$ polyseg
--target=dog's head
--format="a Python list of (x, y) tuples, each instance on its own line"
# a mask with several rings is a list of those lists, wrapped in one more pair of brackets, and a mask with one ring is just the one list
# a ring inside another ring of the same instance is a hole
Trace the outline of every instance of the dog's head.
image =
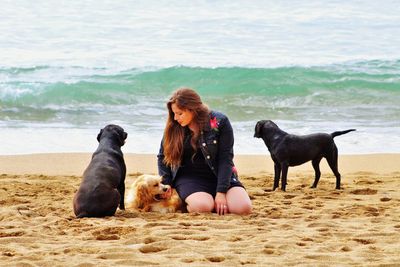
[(167, 192), (170, 187), (169, 185), (165, 185), (161, 183), (162, 177), (155, 175), (149, 175), (145, 174), (138, 177), (132, 185), (130, 190), (132, 199), (127, 198), (127, 202), (132, 202), (136, 208), (140, 209), (144, 208), (148, 205), (156, 201), (160, 201), (162, 199), (162, 195)]
[(259, 138), (261, 138), (263, 133), (263, 130), (266, 128), (272, 127), (273, 128), (278, 128), (278, 127), (275, 123), (270, 120), (261, 120), (256, 123), (254, 137)]
[(109, 125), (108, 125), (102, 129), (100, 131), (97, 137), (97, 141), (98, 139), (99, 143), (101, 139), (106, 137), (114, 139), (120, 146), (123, 146), (128, 135), (124, 130), (123, 128), (117, 125), (111, 124)]

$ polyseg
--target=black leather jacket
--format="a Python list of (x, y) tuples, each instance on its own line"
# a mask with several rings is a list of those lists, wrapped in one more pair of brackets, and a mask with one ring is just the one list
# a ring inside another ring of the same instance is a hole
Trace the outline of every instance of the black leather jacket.
[[(229, 120), (224, 114), (215, 111), (211, 111), (210, 116), (210, 124), (202, 131), (198, 141), (198, 146), (203, 154), (207, 164), (217, 177), (217, 187), (216, 192), (226, 193), (229, 188), (231, 179), (237, 179), (237, 173), (233, 161), (233, 145), (234, 143), (233, 130)], [(164, 157), (163, 148), (163, 142), (162, 140), (158, 156), (158, 169), (159, 175), (163, 177), (163, 183), (166, 184), (171, 185), (176, 177), (179, 167), (175, 168), (172, 168), (166, 165), (163, 161)]]

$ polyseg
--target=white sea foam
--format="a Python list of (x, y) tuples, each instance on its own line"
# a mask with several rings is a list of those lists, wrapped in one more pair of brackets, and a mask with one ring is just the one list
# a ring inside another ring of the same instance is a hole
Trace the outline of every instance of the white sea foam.
[[(47, 124), (43, 125), (36, 124), (35, 127), (25, 127), (3, 128), (0, 132), (0, 140), (8, 140), (0, 145), (0, 155), (26, 154), (37, 153), (82, 152), (94, 152), (98, 144), (96, 138), (100, 128), (77, 128), (63, 124), (56, 124), (51, 127)], [(352, 132), (335, 138), (340, 154), (394, 153), (400, 153), (400, 137), (396, 131), (387, 131), (387, 128), (371, 128), (359, 127), (356, 132)], [(114, 121), (109, 123), (121, 124), (128, 133), (127, 141), (123, 148), (124, 153), (137, 153), (154, 154), (158, 153), (159, 147), (163, 132), (163, 123), (154, 124), (150, 129), (147, 125), (136, 125), (133, 127), (124, 125), (119, 121)], [(243, 123), (233, 123), (235, 138), (235, 143), (234, 148), (235, 154), (269, 154), (268, 150), (261, 139), (254, 138), (254, 124), (250, 122)], [(317, 124), (299, 127), (300, 122), (278, 121), (281, 128), (290, 133), (297, 134), (309, 134), (317, 132), (325, 132), (330, 133), (339, 130), (345, 130), (351, 127), (345, 124), (341, 125), (325, 123), (325, 127), (319, 128)], [(383, 141), (383, 140), (390, 141), (390, 145)]]

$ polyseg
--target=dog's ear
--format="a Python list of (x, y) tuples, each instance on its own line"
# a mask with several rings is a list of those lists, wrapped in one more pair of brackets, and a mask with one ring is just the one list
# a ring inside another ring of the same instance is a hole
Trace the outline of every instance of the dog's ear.
[(160, 176), (160, 183), (164, 184), (165, 186), (166, 182), (164, 178), (164, 176)]
[(262, 128), (265, 122), (265, 120), (260, 120), (262, 121), (258, 121), (255, 127), (255, 130), (254, 137), (259, 138), (261, 137), (262, 132)]
[(136, 207), (139, 209), (143, 209), (147, 207), (145, 206), (148, 206), (153, 198), (148, 189), (148, 186), (146, 182), (142, 181), (141, 182), (137, 184), (136, 191), (136, 197), (135, 202), (136, 200)]
[(121, 147), (122, 146), (125, 144), (125, 141), (128, 135), (122, 128), (116, 128), (118, 129), (114, 129), (114, 132), (118, 138), (118, 141)]
[(98, 143), (99, 141), (100, 143), (100, 139), (104, 129), (101, 129), (97, 136)]
[(121, 146), (123, 146), (125, 143), (125, 141), (128, 135), (124, 130), (122, 133), (122, 134), (119, 135), (120, 139)]

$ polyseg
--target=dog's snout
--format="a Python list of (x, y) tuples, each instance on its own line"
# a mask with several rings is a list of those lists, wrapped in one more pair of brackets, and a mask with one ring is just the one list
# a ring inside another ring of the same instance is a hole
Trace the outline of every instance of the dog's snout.
[(168, 185), (161, 184), (162, 186), (162, 190), (163, 192), (167, 192), (169, 190), (170, 186)]

